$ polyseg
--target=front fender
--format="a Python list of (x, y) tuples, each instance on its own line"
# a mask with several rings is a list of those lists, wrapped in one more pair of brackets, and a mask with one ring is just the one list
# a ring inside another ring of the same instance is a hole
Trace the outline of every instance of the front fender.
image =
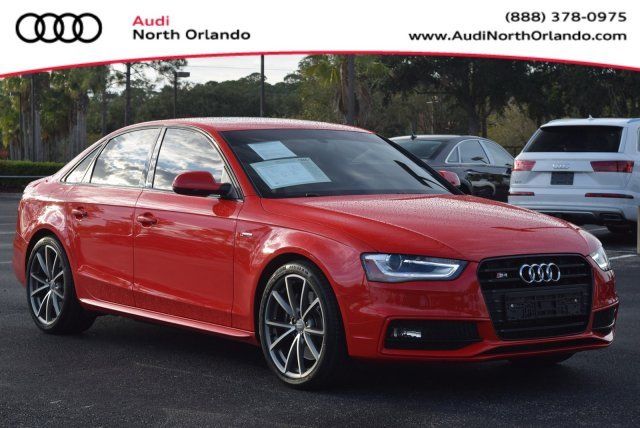
[(298, 255), (311, 261), (320, 269), (328, 280), (338, 301), (346, 331), (349, 327), (349, 313), (356, 309), (353, 305), (364, 305), (368, 300), (368, 292), (364, 284), (364, 272), (360, 260), (360, 251), (328, 238), (308, 232), (246, 221), (239, 221), (237, 226), (234, 278), (233, 326), (240, 329), (254, 331), (254, 315), (257, 311), (254, 305), (256, 295), (262, 274), (271, 262), (284, 255)]

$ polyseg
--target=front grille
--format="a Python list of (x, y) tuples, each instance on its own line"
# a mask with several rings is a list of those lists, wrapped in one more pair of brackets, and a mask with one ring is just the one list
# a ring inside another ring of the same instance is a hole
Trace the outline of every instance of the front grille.
[[(478, 278), (493, 325), (499, 338), (509, 340), (548, 337), (580, 333), (586, 329), (590, 314), (592, 295), (592, 274), (591, 267), (584, 257), (577, 255), (555, 255), (531, 255), (488, 259), (480, 263), (478, 270)], [(542, 264), (554, 263), (560, 268), (561, 276), (559, 281), (544, 282), (528, 284), (520, 278), (519, 272), (522, 265)]]
[(385, 348), (390, 349), (435, 350), (456, 350), (480, 341), (481, 339), (475, 322), (465, 321), (427, 320), (392, 320), (388, 326), (385, 339)]

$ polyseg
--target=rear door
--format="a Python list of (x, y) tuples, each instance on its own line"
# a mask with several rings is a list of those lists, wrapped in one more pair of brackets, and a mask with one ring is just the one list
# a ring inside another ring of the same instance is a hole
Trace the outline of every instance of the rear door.
[(496, 186), (496, 190), (495, 199), (497, 200), (506, 202), (508, 199), (510, 180), (514, 159), (505, 149), (493, 141), (487, 140), (480, 140), (481, 143), (490, 157), (490, 168), (492, 176)]
[(133, 282), (133, 216), (136, 202), (144, 185), (150, 154), (159, 134), (157, 127), (126, 132), (115, 137), (104, 146), (91, 166), (85, 171), (81, 171), (81, 165), (67, 177), (68, 182), (81, 181), (71, 186), (67, 195), (66, 213), (73, 231), (73, 255), (76, 259), (77, 270), (75, 279), (78, 283), (78, 297), (133, 306), (132, 286)]
[(471, 193), (476, 196), (493, 199), (496, 197), (498, 188), (493, 169), (490, 164), (490, 159), (478, 139), (469, 139), (460, 142), (448, 157), (447, 162), (456, 171), (463, 182), (463, 185), (470, 187)]
[(623, 189), (627, 186), (631, 177), (634, 163), (632, 158), (624, 153), (620, 149), (624, 128), (617, 126), (583, 125), (565, 125), (561, 126), (546, 126), (541, 128), (527, 145), (518, 159), (514, 184), (521, 186), (587, 189), (606, 189), (610, 190)]
[(144, 309), (181, 317), (222, 325), (230, 325), (233, 299), (233, 269), (236, 219), (242, 204), (242, 200), (180, 195), (173, 192), (172, 183), (176, 175), (185, 171), (210, 171), (217, 182), (230, 182), (229, 174), (222, 157), (209, 137), (195, 130), (180, 128), (168, 128), (161, 143), (153, 175), (138, 200), (135, 212), (135, 233), (134, 252), (135, 278), (134, 293), (137, 306)]

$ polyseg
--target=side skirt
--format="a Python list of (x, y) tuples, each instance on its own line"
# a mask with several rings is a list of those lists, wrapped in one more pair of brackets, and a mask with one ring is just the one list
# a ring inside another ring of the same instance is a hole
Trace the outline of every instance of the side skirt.
[(88, 309), (143, 320), (161, 324), (165, 324), (200, 331), (211, 334), (222, 336), (241, 341), (251, 343), (257, 345), (257, 341), (254, 332), (204, 322), (175, 316), (130, 306), (90, 299), (80, 299), (81, 304)]

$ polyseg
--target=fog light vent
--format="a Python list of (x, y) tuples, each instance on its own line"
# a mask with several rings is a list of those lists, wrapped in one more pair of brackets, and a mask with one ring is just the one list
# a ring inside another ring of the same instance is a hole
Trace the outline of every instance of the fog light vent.
[(394, 320), (389, 325), (386, 333), (385, 342), (385, 348), (392, 349), (435, 350), (456, 350), (480, 341), (476, 323), (464, 321), (420, 320)]
[(599, 334), (605, 335), (610, 333), (613, 329), (615, 322), (617, 307), (612, 307), (607, 309), (598, 311), (594, 313), (593, 326), (593, 331)]

